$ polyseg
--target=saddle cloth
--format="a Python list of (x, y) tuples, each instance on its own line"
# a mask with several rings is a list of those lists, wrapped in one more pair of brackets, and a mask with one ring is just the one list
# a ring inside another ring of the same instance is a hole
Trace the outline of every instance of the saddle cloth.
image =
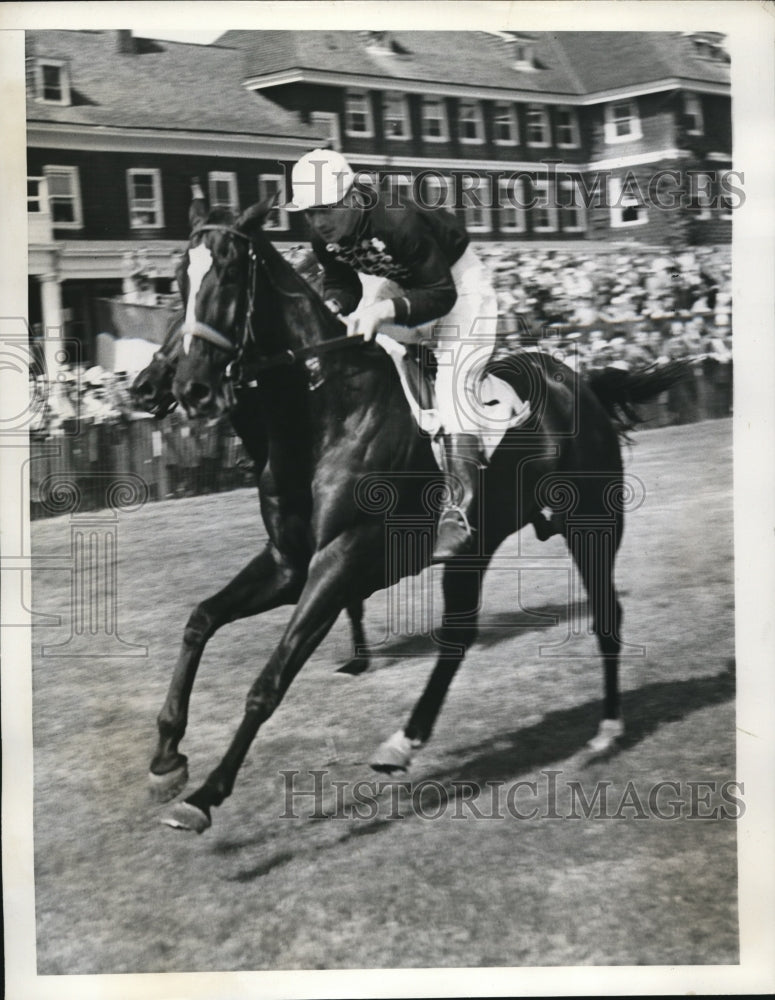
[[(390, 356), (395, 366), (411, 412), (420, 430), (431, 438), (437, 461), (441, 467), (441, 437), (443, 430), (435, 404), (435, 396), (433, 385), (423, 373), (419, 364), (408, 354), (405, 346), (386, 333), (379, 331), (374, 339)], [(525, 422), (531, 414), (530, 401), (521, 399), (512, 386), (492, 373), (486, 373), (479, 381), (476, 388), (477, 410), (486, 416), (478, 433), (482, 451), (489, 460), (508, 430)]]

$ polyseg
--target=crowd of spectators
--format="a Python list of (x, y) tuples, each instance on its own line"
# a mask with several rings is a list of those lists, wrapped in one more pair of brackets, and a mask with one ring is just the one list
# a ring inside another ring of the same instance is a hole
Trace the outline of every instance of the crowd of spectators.
[[(729, 248), (694, 247), (672, 256), (619, 249), (601, 252), (560, 250), (491, 244), (478, 246), (481, 257), (493, 275), (499, 302), (499, 338), (511, 347), (534, 346), (563, 355), (564, 361), (582, 371), (609, 366), (637, 368), (678, 358), (695, 358), (707, 378), (731, 386), (732, 335), (731, 320), (731, 268)], [(56, 381), (45, 385), (33, 375), (35, 399), (33, 437), (43, 438), (67, 428), (69, 423), (122, 425), (146, 416), (136, 411), (130, 395), (131, 376), (94, 367), (59, 371)], [(309, 248), (297, 247), (287, 252), (288, 259), (309, 282), (320, 289), (320, 269)]]

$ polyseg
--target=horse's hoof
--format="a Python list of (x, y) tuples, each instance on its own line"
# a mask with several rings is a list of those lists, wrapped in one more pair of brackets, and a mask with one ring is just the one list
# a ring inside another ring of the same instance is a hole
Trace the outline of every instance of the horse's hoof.
[(367, 671), (369, 666), (369, 659), (366, 657), (358, 657), (356, 656), (337, 669), (336, 673), (353, 676), (357, 676)]
[(624, 724), (622, 718), (616, 719), (603, 719), (595, 737), (586, 744), (585, 751), (587, 757), (598, 756), (609, 752), (624, 733)]
[(211, 826), (211, 820), (208, 814), (185, 800), (176, 804), (168, 815), (161, 819), (161, 823), (175, 829), (195, 832), (201, 834)]
[(152, 771), (149, 772), (148, 783), (148, 788), (151, 799), (156, 802), (163, 803), (173, 800), (186, 786), (189, 778), (187, 762), (185, 761), (177, 769), (163, 774), (157, 774)]
[(420, 740), (410, 740), (405, 734), (403, 730), (399, 730), (380, 745), (370, 763), (371, 768), (378, 772), (391, 774), (397, 771), (406, 771), (410, 767), (412, 756), (412, 750), (420, 746)]

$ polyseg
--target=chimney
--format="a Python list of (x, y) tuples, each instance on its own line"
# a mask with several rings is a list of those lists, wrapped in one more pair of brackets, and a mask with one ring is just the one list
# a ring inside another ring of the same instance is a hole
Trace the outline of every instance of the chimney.
[(135, 50), (134, 40), (131, 30), (115, 30), (116, 50), (117, 54), (133, 54)]

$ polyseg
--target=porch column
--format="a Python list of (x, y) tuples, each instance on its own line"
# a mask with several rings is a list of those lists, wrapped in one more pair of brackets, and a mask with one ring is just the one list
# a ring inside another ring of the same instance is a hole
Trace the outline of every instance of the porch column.
[(54, 380), (61, 364), (61, 356), (59, 352), (58, 342), (63, 339), (63, 322), (61, 284), (58, 273), (46, 273), (38, 275), (41, 292), (42, 320), (46, 367), (49, 379)]

